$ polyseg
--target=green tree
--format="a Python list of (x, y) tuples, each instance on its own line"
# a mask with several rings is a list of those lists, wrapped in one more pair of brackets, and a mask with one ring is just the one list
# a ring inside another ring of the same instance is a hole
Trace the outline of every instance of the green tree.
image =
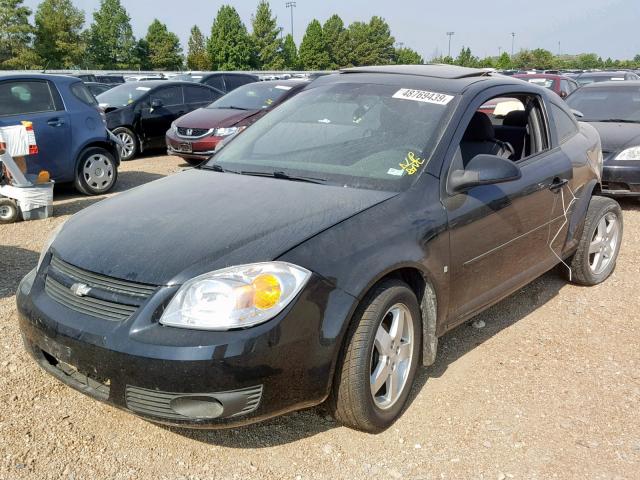
[(349, 63), (355, 66), (366, 65), (384, 65), (393, 63), (395, 55), (395, 50), (394, 46), (395, 40), (391, 35), (389, 26), (383, 18), (375, 16), (370, 19), (369, 23), (359, 22), (352, 23), (349, 27), (349, 41), (351, 58)]
[(133, 64), (132, 67), (136, 69), (143, 70), (150, 70), (153, 68), (150, 59), (150, 55), (149, 44), (145, 38), (139, 39), (134, 48)]
[(506, 52), (503, 52), (498, 59), (494, 67), (500, 70), (507, 70), (512, 68), (512, 63), (510, 55)]
[(219, 9), (216, 17), (212, 25), (211, 34), (208, 44), (208, 52), (212, 66), (217, 70), (239, 70), (250, 69), (252, 62), (252, 48), (251, 41), (246, 28), (234, 7), (228, 5), (224, 5)]
[(182, 49), (178, 37), (173, 33), (168, 30), (166, 25), (155, 18), (149, 27), (145, 38), (148, 45), (149, 59), (152, 68), (174, 70), (181, 69), (183, 65), (183, 60)]
[(283, 59), (286, 69), (295, 70), (299, 68), (299, 64), (297, 48), (292, 35), (288, 34), (285, 38), (283, 45)]
[(576, 62), (576, 68), (587, 70), (590, 69), (602, 68), (604, 62), (599, 58), (597, 54), (593, 53), (584, 53), (577, 56)]
[(86, 65), (82, 60), (84, 45), (82, 41), (81, 31), (84, 23), (84, 13), (73, 6), (71, 0), (44, 0), (39, 5), (35, 14), (35, 23), (36, 27), (34, 47), (36, 52), (44, 60), (46, 68), (70, 68), (80, 65)]
[(191, 29), (191, 34), (188, 43), (188, 52), (186, 61), (188, 69), (195, 70), (206, 70), (210, 68), (210, 62), (206, 47), (207, 40), (197, 25)]
[(279, 37), (281, 29), (277, 25), (277, 19), (272, 14), (269, 3), (265, 0), (260, 0), (255, 16), (252, 16), (252, 24), (253, 32), (251, 37), (255, 50), (256, 63), (258, 68), (264, 70), (280, 70), (284, 68), (285, 63), (283, 57), (283, 42)]
[(553, 53), (545, 49), (539, 48), (531, 51), (531, 60), (532, 64), (531, 67), (537, 69), (545, 70), (553, 68), (555, 64), (555, 61)]
[(130, 16), (118, 0), (101, 0), (100, 8), (93, 14), (93, 22), (88, 33), (87, 56), (94, 68), (103, 69), (122, 69), (131, 68), (134, 63), (135, 47), (136, 41), (133, 34), (130, 22)]
[(396, 48), (395, 63), (400, 65), (419, 64), (423, 64), (424, 62), (423, 58), (415, 50), (406, 47), (402, 47), (397, 49)]
[(479, 63), (478, 57), (473, 56), (470, 48), (463, 46), (460, 53), (456, 59), (454, 63), (457, 65), (465, 67), (478, 67)]
[(32, 12), (28, 7), (23, 6), (23, 0), (0, 0), (0, 25), (2, 25), (2, 29), (0, 29), (0, 69), (11, 69), (34, 68), (34, 61), (39, 65), (39, 61), (31, 48), (34, 30), (32, 26), (29, 22), (29, 18)]
[(337, 69), (347, 65), (349, 57), (348, 50), (348, 36), (342, 19), (335, 13), (325, 22), (322, 28), (325, 43), (329, 57), (329, 64), (328, 68), (333, 69)]
[(310, 22), (307, 28), (299, 49), (299, 61), (302, 68), (306, 70), (323, 70), (328, 68), (330, 61), (323, 35), (322, 27), (319, 21), (315, 19)]
[(533, 56), (529, 50), (522, 50), (516, 53), (512, 59), (512, 67), (519, 69), (528, 69), (533, 68), (534, 61)]

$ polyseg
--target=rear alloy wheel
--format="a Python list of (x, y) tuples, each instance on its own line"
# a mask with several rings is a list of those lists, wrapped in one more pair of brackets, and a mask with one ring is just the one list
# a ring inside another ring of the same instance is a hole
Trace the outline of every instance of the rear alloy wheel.
[(419, 362), (421, 339), (421, 317), (418, 302), (413, 292), (405, 283), (398, 280), (389, 280), (382, 283), (367, 296), (357, 311), (348, 335), (342, 361), (338, 367), (329, 405), (335, 418), (344, 425), (367, 432), (379, 432), (389, 427), (399, 416), (407, 401)]
[(113, 132), (122, 143), (120, 147), (120, 156), (122, 161), (128, 161), (134, 159), (138, 152), (138, 143), (135, 135), (129, 128), (121, 127), (114, 130)]
[(622, 239), (623, 229), (623, 219), (620, 205), (614, 200), (609, 198), (594, 196), (591, 200), (587, 213), (583, 233), (577, 251), (570, 261), (570, 265), (572, 272), (572, 280), (583, 285), (596, 285), (607, 279), (614, 270)]
[(13, 223), (17, 221), (19, 216), (19, 210), (15, 201), (9, 198), (4, 197), (0, 197), (0, 224), (8, 224)]
[(87, 195), (98, 195), (107, 193), (114, 186), (117, 179), (117, 167), (114, 159), (111, 153), (104, 149), (99, 147), (93, 147), (86, 150), (81, 154), (75, 184), (76, 189)]

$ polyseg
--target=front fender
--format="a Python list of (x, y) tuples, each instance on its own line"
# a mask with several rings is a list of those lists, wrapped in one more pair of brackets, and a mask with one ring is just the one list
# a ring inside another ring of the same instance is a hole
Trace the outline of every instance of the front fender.
[(569, 221), (567, 237), (563, 251), (569, 254), (576, 248), (582, 235), (587, 211), (589, 207), (590, 201), (599, 184), (597, 179), (593, 179), (584, 185), (578, 194), (576, 204), (570, 216)]

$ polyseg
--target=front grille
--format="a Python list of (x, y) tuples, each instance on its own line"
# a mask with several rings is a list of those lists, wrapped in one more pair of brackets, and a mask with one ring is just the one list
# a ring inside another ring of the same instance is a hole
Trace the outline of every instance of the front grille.
[(183, 127), (178, 127), (177, 130), (179, 135), (185, 137), (197, 137), (205, 135), (209, 132), (209, 129), (194, 128), (192, 129), (187, 128)]
[(126, 402), (129, 409), (140, 414), (170, 419), (187, 420), (192, 419), (176, 412), (170, 405), (173, 400), (181, 397), (190, 396), (210, 397), (220, 402), (224, 409), (221, 417), (233, 417), (248, 414), (257, 409), (261, 399), (263, 386), (261, 385), (244, 389), (224, 392), (206, 393), (176, 393), (159, 391), (126, 385)]
[[(94, 317), (111, 321), (124, 321), (134, 314), (137, 310), (158, 287), (116, 279), (84, 270), (69, 264), (54, 256), (51, 261), (45, 282), (45, 292), (56, 302), (72, 310)], [(82, 286), (85, 291), (78, 293), (77, 286)]]
[(135, 306), (130, 306), (102, 300), (87, 296), (81, 297), (77, 296), (67, 287), (48, 276), (45, 282), (45, 290), (48, 295), (57, 302), (73, 310), (95, 317), (115, 321), (123, 321), (130, 317), (139, 308)]

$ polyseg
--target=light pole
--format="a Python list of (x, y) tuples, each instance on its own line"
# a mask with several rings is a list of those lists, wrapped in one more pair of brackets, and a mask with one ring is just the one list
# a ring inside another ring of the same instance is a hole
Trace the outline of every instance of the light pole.
[(290, 8), (291, 12), (291, 35), (293, 38), (293, 22), (294, 24), (293, 15), (293, 10), (296, 6), (296, 2), (294, 1), (289, 1), (285, 3), (286, 7), (286, 8)]
[(513, 59), (514, 55), (515, 39), (516, 33), (514, 32), (511, 33), (512, 39), (512, 43), (511, 56)]
[(455, 35), (455, 32), (451, 31), (450, 32), (446, 32), (446, 34), (449, 38), (448, 43), (448, 57), (451, 58), (451, 40), (453, 35)]
[(499, 54), (498, 57), (500, 57), (502, 52), (502, 48), (503, 47), (499, 46), (498, 47)]

